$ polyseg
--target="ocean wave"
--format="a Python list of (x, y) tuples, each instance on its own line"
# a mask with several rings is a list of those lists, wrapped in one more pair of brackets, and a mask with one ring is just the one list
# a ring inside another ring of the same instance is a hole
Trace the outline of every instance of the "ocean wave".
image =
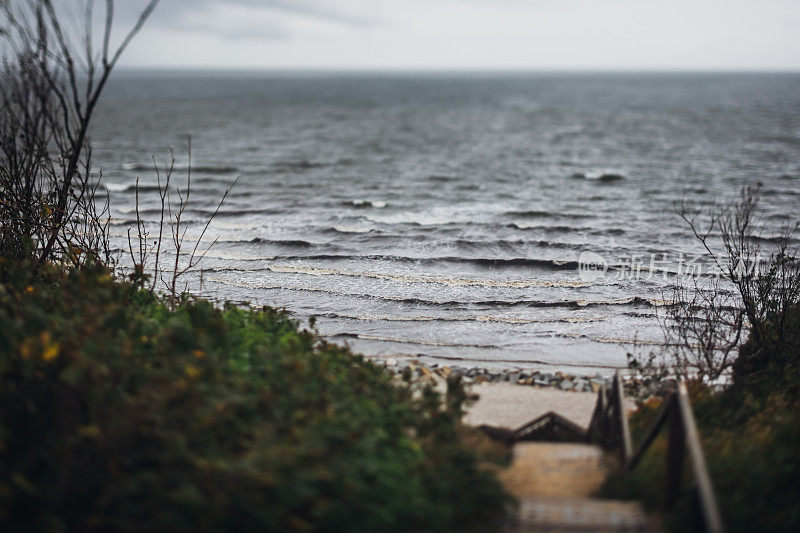
[[(469, 310), (476, 308), (561, 308), (578, 309), (609, 306), (635, 306), (656, 307), (669, 304), (659, 300), (640, 297), (633, 297), (605, 300), (592, 300), (568, 299), (548, 301), (536, 300), (478, 300), (474, 301), (462, 300), (438, 300), (414, 297), (383, 295), (378, 295), (370, 293), (354, 293), (327, 288), (276, 284), (261, 284), (218, 278), (208, 278), (206, 281), (251, 289), (296, 291), (305, 292), (315, 292), (355, 298), (371, 299), (431, 307)], [(210, 268), (205, 271), (224, 271), (235, 270), (247, 271), (247, 269), (227, 268)]]
[[(107, 220), (110, 226), (134, 226), (138, 223), (136, 219), (111, 218)], [(127, 234), (115, 234), (110, 235), (113, 236), (124, 236)]]
[(605, 321), (607, 317), (599, 316), (591, 316), (585, 317), (575, 316), (540, 318), (506, 317), (487, 315), (477, 315), (465, 317), (423, 316), (372, 315), (353, 315), (334, 313), (327, 313), (321, 316), (328, 318), (339, 318), (364, 321), (399, 322), (479, 322), (515, 324), (558, 323), (584, 323)]
[[(578, 362), (549, 361), (538, 359), (527, 359), (497, 358), (493, 358), (489, 361), (494, 364), (538, 365), (556, 367), (582, 368), (605, 369), (612, 370), (627, 368), (624, 366), (607, 365), (587, 362), (584, 363)], [(431, 359), (455, 362), (472, 363), (470, 364), (483, 363), (487, 361), (470, 357), (435, 354), (407, 354), (408, 356), (417, 358), (423, 355)]]
[(554, 270), (577, 270), (579, 266), (578, 261), (568, 260), (545, 259), (525, 258), (474, 258), (452, 257), (441, 257), (437, 258), (424, 259), (420, 262), (426, 263), (447, 262), (473, 264), (488, 268), (507, 267), (525, 267), (544, 268)]
[(556, 218), (579, 219), (594, 218), (594, 216), (590, 214), (576, 213), (562, 213), (549, 211), (535, 210), (525, 210), (521, 211), (508, 211), (503, 214), (506, 216), (521, 218)]
[(400, 213), (377, 215), (366, 215), (365, 218), (371, 222), (389, 225), (402, 224), (414, 226), (440, 226), (458, 223), (454, 218), (453, 214), (445, 213), (439, 214), (427, 212), (407, 212)]
[(247, 241), (227, 241), (230, 242), (243, 242), (257, 244), (262, 244), (298, 248), (311, 248), (316, 246), (314, 243), (300, 239), (269, 239), (258, 237), (252, 239)]
[[(433, 265), (441, 263), (449, 263), (474, 265), (486, 268), (509, 268), (526, 267), (553, 270), (578, 270), (579, 262), (572, 260), (540, 259), (530, 258), (475, 258), (452, 256), (428, 257), (413, 257), (381, 254), (367, 255), (360, 255), (337, 253), (322, 253), (320, 254), (298, 255), (276, 255), (272, 257), (276, 260), (339, 261), (382, 261), (423, 265)], [(317, 246), (305, 241), (270, 241), (257, 238), (249, 241), (218, 241), (220, 242), (263, 243), (285, 246), (309, 247)]]
[[(211, 249), (203, 254), (203, 258), (226, 260), (248, 262), (264, 261), (273, 259), (272, 257), (258, 256), (254, 255), (222, 250)], [(241, 269), (244, 271), (249, 271), (249, 269)]]
[(394, 337), (370, 334), (343, 333), (332, 335), (328, 335), (327, 338), (356, 338), (362, 340), (371, 340), (387, 342), (428, 346), (446, 347), (479, 348), (489, 349), (500, 347), (493, 345), (489, 345), (440, 341)]
[(498, 239), (487, 241), (483, 240), (465, 239), (456, 239), (453, 243), (456, 247), (468, 250), (483, 250), (489, 248), (496, 248), (510, 250), (515, 250), (517, 247), (525, 245), (527, 241), (520, 239), (516, 240)]
[(593, 235), (601, 235), (620, 236), (625, 234), (628, 232), (622, 228), (603, 228), (599, 229), (591, 230), (589, 233)]
[(573, 173), (570, 177), (574, 179), (593, 181), (600, 183), (612, 183), (625, 180), (626, 179), (624, 175), (617, 173), (608, 173), (588, 174), (579, 172), (577, 173)]
[[(185, 214), (203, 217), (200, 221), (204, 223), (211, 217), (215, 215), (218, 217), (230, 217), (252, 215), (273, 215), (285, 213), (282, 209), (271, 209), (267, 208), (257, 209), (225, 209), (224, 207), (217, 212), (215, 208), (187, 207), (184, 211)], [(161, 207), (143, 208), (139, 207), (139, 214), (142, 216), (160, 216), (162, 213)], [(122, 214), (131, 214), (136, 213), (136, 206), (115, 208), (115, 210)], [(186, 221), (189, 222), (198, 222), (198, 220)]]
[(514, 222), (513, 223), (507, 224), (506, 227), (523, 230), (535, 230), (553, 233), (563, 233), (586, 232), (593, 231), (593, 228), (589, 227), (569, 226), (561, 225), (551, 226), (532, 223)]
[(550, 240), (546, 239), (538, 240), (518, 239), (514, 240), (502, 239), (495, 239), (490, 241), (467, 239), (455, 239), (452, 244), (457, 247), (469, 251), (482, 251), (495, 249), (499, 249), (511, 253), (517, 253), (519, 247), (532, 246), (543, 248), (552, 248), (570, 250), (575, 250), (579, 253), (586, 249), (587, 243), (573, 243)]
[(311, 169), (328, 167), (332, 164), (324, 162), (315, 162), (304, 159), (299, 160), (286, 160), (274, 162), (271, 167), (275, 170), (286, 170), (303, 171)]
[(556, 334), (557, 336), (578, 339), (587, 339), (596, 342), (606, 344), (636, 345), (651, 346), (672, 346), (675, 344), (662, 341), (647, 340), (634, 338), (612, 337), (598, 336), (576, 333), (562, 332)]
[(127, 184), (123, 184), (103, 182), (101, 186), (110, 192), (121, 192), (127, 190), (132, 185), (125, 183)]
[[(275, 261), (370, 261), (382, 261), (423, 265), (433, 265), (443, 263), (450, 263), (472, 265), (490, 269), (515, 268), (525, 267), (550, 270), (577, 271), (579, 264), (575, 261), (568, 261), (520, 258), (501, 259), (485, 258), (437, 257), (418, 258), (402, 256), (384, 255), (357, 255), (337, 253), (318, 253), (320, 254), (296, 255), (277, 254), (273, 255), (254, 256), (254, 260)], [(228, 244), (262, 242), (271, 245), (286, 247), (311, 248), (317, 245), (303, 241), (293, 241), (267, 240), (259, 239), (236, 241), (216, 241)], [(240, 270), (253, 272), (269, 269), (265, 267), (264, 269), (243, 268)], [(125, 236), (121, 233), (114, 236)]]
[(524, 280), (510, 280), (476, 279), (457, 277), (424, 276), (402, 275), (376, 272), (346, 270), (318, 267), (283, 265), (272, 265), (267, 268), (272, 272), (283, 273), (303, 274), (317, 276), (345, 276), (377, 279), (407, 283), (433, 283), (452, 286), (470, 286), (516, 288), (547, 287), (586, 287), (593, 284), (589, 282), (565, 280), (544, 280), (540, 279)]
[(758, 235), (751, 235), (749, 239), (753, 242), (769, 244), (775, 245), (779, 245), (785, 242), (787, 244), (795, 244), (800, 243), (800, 239), (791, 236), (775, 235), (768, 236)]
[[(219, 184), (225, 187), (219, 189), (220, 196), (224, 190), (231, 184), (231, 178), (223, 178), (216, 176), (200, 176), (194, 177), (193, 175), (192, 180), (193, 184)], [(241, 189), (234, 188), (233, 191), (241, 192)]]
[(156, 185), (147, 185), (125, 184), (103, 183), (102, 186), (105, 187), (108, 192), (136, 192), (138, 188), (139, 193), (161, 192), (162, 189)]
[[(237, 166), (223, 165), (191, 165), (192, 172), (209, 173), (220, 173), (229, 174), (237, 172), (239, 170)], [(151, 171), (155, 172), (155, 166), (151, 163), (146, 164), (134, 163), (125, 163), (121, 165), (121, 169), (127, 171)], [(175, 164), (174, 170), (179, 171), (188, 171), (190, 167), (188, 164)], [(163, 170), (163, 165), (158, 165), (159, 172)]]
[(540, 259), (530, 258), (471, 258), (447, 256), (443, 257), (424, 258), (415, 261), (423, 264), (444, 262), (470, 264), (488, 268), (519, 267), (545, 268), (551, 270), (577, 270), (579, 266), (579, 262), (572, 260)]
[(326, 234), (362, 234), (369, 233), (375, 231), (375, 228), (370, 227), (358, 226), (347, 226), (341, 225), (322, 229), (319, 233)]
[[(223, 205), (219, 211), (218, 216), (223, 217), (231, 217), (251, 215), (277, 215), (284, 214), (286, 211), (282, 208), (246, 208), (248, 209), (233, 208)], [(194, 209), (195, 212), (205, 214), (210, 214), (214, 213), (214, 209)]]
[(341, 205), (358, 209), (374, 208), (378, 208), (378, 209), (387, 207), (388, 203), (384, 201), (370, 200), (347, 200), (342, 202), (341, 201)]
[(774, 213), (767, 216), (767, 218), (771, 220), (790, 221), (794, 218), (792, 215), (785, 213)]

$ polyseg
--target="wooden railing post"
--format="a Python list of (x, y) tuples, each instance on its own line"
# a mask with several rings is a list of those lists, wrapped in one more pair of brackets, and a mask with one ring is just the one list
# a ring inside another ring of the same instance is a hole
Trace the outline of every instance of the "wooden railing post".
[(723, 523), (713, 490), (711, 480), (700, 444), (700, 440), (695, 421), (691, 411), (687, 389), (685, 383), (679, 383), (677, 392), (675, 396), (676, 410), (680, 412), (680, 416), (684, 423), (683, 428), (687, 445), (685, 449), (688, 453), (693, 473), (693, 477), (706, 530), (712, 533), (721, 533), (724, 529)]
[(604, 439), (605, 430), (604, 429), (606, 413), (605, 412), (606, 408), (605, 393), (605, 385), (601, 384), (594, 410), (587, 434), (587, 439), (589, 443), (597, 443), (601, 445), (601, 447), (606, 447), (606, 443)]
[(600, 390), (602, 402), (599, 422), (600, 440), (601, 447), (607, 448), (609, 444), (607, 417), (608, 404), (607, 399), (607, 391), (605, 383)]
[(621, 462), (623, 465), (627, 463), (631, 457), (632, 453), (632, 443), (629, 425), (624, 405), (624, 389), (621, 376), (619, 371), (616, 371), (614, 379), (614, 396), (613, 400), (615, 407), (616, 416), (619, 432), (620, 442)]
[(681, 418), (681, 414), (677, 404), (677, 394), (672, 394), (669, 399), (670, 404), (669, 413), (669, 429), (667, 459), (665, 505), (667, 509), (672, 509), (678, 500), (683, 472), (683, 465), (685, 446), (685, 429)]

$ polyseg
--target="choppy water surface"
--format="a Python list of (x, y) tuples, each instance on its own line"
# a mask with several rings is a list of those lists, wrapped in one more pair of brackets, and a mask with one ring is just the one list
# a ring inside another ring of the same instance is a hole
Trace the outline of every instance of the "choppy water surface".
[[(413, 75), (162, 74), (120, 73), (109, 88), (93, 134), (96, 157), (112, 200), (114, 238), (120, 246), (133, 213), (135, 178), (141, 177), (141, 212), (147, 220), (158, 216), (151, 156), (163, 160), (171, 146), (184, 169), (186, 136), (193, 136), (193, 205), (185, 214), (195, 235), (225, 189), (237, 176), (240, 180), (208, 232), (220, 239), (204, 263), (204, 295), (285, 307), (303, 318), (316, 314), (321, 333), (369, 355), (410, 354), (432, 362), (462, 365), (606, 368), (625, 365), (626, 341), (661, 342), (654, 314), (676, 270), (699, 251), (684, 224), (673, 213), (674, 202), (684, 198), (704, 206), (733, 196), (744, 182), (764, 183), (764, 223), (777, 228), (800, 210), (800, 75), (537, 75), (519, 76)], [(577, 260), (585, 250), (600, 254), (611, 268), (595, 281), (578, 275)], [(644, 268), (632, 276), (628, 266)]]

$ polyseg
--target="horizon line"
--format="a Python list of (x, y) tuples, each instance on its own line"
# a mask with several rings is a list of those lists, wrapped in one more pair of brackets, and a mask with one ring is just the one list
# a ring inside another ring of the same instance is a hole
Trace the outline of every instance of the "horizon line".
[(119, 65), (116, 70), (120, 72), (192, 72), (283, 73), (314, 74), (318, 73), (367, 74), (536, 74), (800, 74), (800, 68), (767, 68), (677, 67), (673, 68), (651, 67), (619, 68), (605, 67), (587, 68), (535, 67), (526, 68), (478, 67), (471, 68), (449, 67), (253, 67), (231, 66), (193, 66), (185, 65), (173, 66)]

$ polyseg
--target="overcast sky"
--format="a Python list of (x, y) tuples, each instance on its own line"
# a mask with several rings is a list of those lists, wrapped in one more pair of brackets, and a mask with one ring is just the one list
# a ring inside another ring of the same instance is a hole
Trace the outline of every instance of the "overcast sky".
[[(289, 68), (312, 69), (567, 69), (631, 69), (800, 70), (800, 0), (164, 0), (126, 55), (122, 64), (129, 67)], [(144, 5), (146, 0), (119, 0), (118, 25), (131, 22), (136, 6)]]

